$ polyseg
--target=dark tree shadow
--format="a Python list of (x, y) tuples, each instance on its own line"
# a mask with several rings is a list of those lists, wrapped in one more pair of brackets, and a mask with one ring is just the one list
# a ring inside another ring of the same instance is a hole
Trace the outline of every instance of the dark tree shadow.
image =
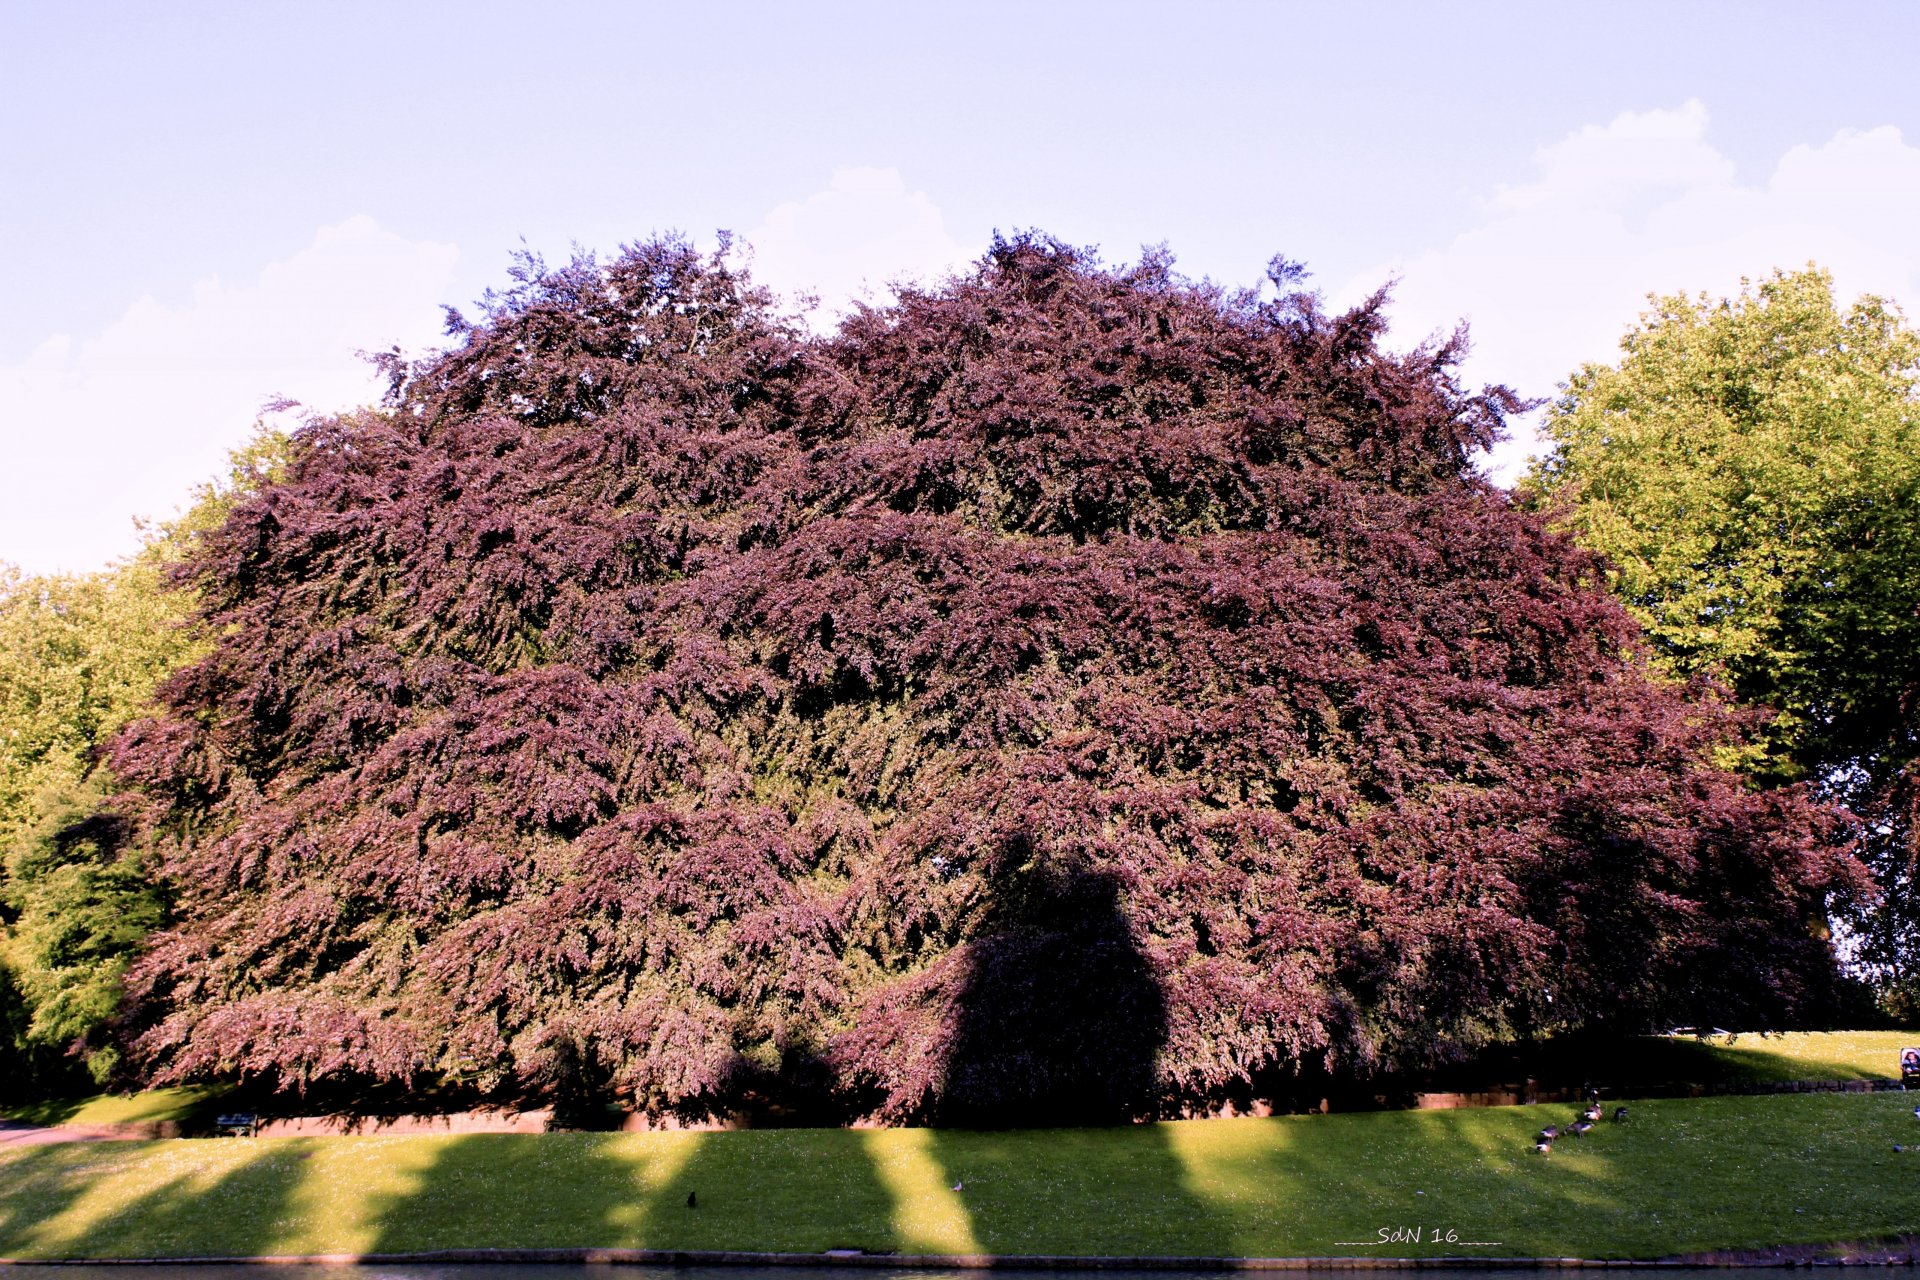
[(995, 880), (993, 912), (986, 934), (971, 944), (967, 972), (956, 999), (956, 1022), (934, 1115), (930, 1151), (964, 1206), (972, 1235), (983, 1252), (1136, 1255), (1208, 1255), (1234, 1252), (1232, 1229), (1203, 1193), (1168, 1124), (1135, 1124), (1161, 1109), (1157, 1058), (1167, 1039), (1167, 1001), (1150, 963), (1135, 940), (1115, 878), (1089, 869), (1052, 867), (1015, 857)]
[(92, 1167), (91, 1152), (81, 1144), (47, 1144), (12, 1153), (0, 1170), (0, 1177), (5, 1179), (6, 1195), (0, 1199), (0, 1255), (27, 1254), (37, 1243), (36, 1238), (44, 1224), (54, 1222), (85, 1194), (91, 1182)]
[(43, 1256), (167, 1257), (188, 1254), (241, 1257), (273, 1253), (279, 1248), (283, 1222), (306, 1178), (307, 1142), (232, 1142), (232, 1160), (216, 1171), (177, 1175), (122, 1201), (102, 1195), (101, 1170), (116, 1166), (122, 1144), (57, 1144), (43, 1147), (6, 1166), (8, 1209), (0, 1215), (0, 1251)]
[(1094, 872), (1037, 867), (1031, 862), (997, 877), (990, 933), (970, 944), (967, 973), (956, 998), (956, 1022), (934, 1115), (940, 1124), (979, 1128), (1117, 1124), (1152, 1115), (1156, 1101), (1156, 1059), (1167, 1035), (1165, 998), (1135, 942), (1111, 877)]
[(466, 1134), (436, 1141), (425, 1162), (411, 1170), (406, 1186), (375, 1201), (367, 1217), (377, 1230), (365, 1248), (375, 1256), (451, 1249), (596, 1247), (622, 1244), (643, 1231), (647, 1181), (658, 1173), (653, 1164), (667, 1153), (622, 1153), (605, 1133), (558, 1132), (543, 1134)]
[(367, 1251), (375, 1256), (448, 1249), (607, 1247), (818, 1252), (834, 1247), (878, 1253), (893, 1249), (893, 1200), (878, 1180), (864, 1149), (864, 1135), (855, 1131), (788, 1129), (747, 1133), (684, 1131), (641, 1135), (578, 1132), (537, 1135), (467, 1135), (443, 1141), (402, 1191), (376, 1203), (369, 1216), (378, 1229)]
[(673, 1247), (719, 1250), (818, 1252), (840, 1248), (880, 1254), (900, 1249), (893, 1200), (867, 1149), (867, 1134), (854, 1129), (786, 1128), (694, 1134), (691, 1155), (674, 1163), (669, 1179), (654, 1188), (646, 1206), (646, 1221), (654, 1239), (673, 1242)]

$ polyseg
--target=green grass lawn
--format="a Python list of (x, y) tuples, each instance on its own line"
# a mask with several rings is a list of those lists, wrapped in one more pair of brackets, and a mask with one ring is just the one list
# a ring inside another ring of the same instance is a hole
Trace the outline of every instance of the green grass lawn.
[(181, 1087), (151, 1090), (127, 1095), (101, 1094), (88, 1097), (53, 1100), (7, 1106), (0, 1113), (8, 1118), (41, 1125), (103, 1125), (186, 1121), (196, 1118), (217, 1105), (224, 1090), (204, 1087)]
[(1628, 1096), (1637, 1090), (1659, 1092), (1693, 1084), (1715, 1091), (1754, 1086), (1898, 1079), (1900, 1049), (1920, 1045), (1920, 1030), (1885, 1031), (1802, 1032), (1620, 1037), (1609, 1039), (1578, 1037), (1537, 1045), (1500, 1047), (1481, 1058), (1445, 1069), (1415, 1088), (1463, 1092), (1512, 1087), (1529, 1078), (1548, 1088), (1593, 1084), (1612, 1096)]
[[(1772, 1084), (1798, 1081), (1819, 1082), (1897, 1078), (1899, 1048), (1920, 1044), (1920, 1031), (1858, 1031), (1842, 1032), (1745, 1033), (1702, 1040), (1694, 1037), (1636, 1037), (1601, 1046), (1549, 1046), (1525, 1064), (1528, 1071), (1560, 1081), (1592, 1079), (1607, 1085), (1610, 1093), (1624, 1093), (1635, 1086), (1695, 1082), (1706, 1084)], [(94, 1125), (205, 1119), (221, 1105), (225, 1089), (188, 1087), (0, 1106), (0, 1116), (40, 1124)]]
[(1920, 1033), (1908, 1031), (1750, 1033), (1704, 1038), (1687, 1036), (1641, 1037), (1573, 1052), (1549, 1047), (1536, 1069), (1563, 1079), (1591, 1078), (1609, 1084), (1615, 1091), (1631, 1090), (1632, 1086), (1689, 1082), (1710, 1085), (1774, 1084), (1899, 1078), (1898, 1050), (1920, 1043)]
[[(0, 1255), (28, 1257), (370, 1252), (494, 1246), (1029, 1253), (1284, 1256), (1453, 1254), (1651, 1257), (1714, 1249), (1878, 1238), (1920, 1228), (1920, 1150), (1893, 1151), (1920, 1138), (1910, 1094), (1812, 1095), (1636, 1101), (1630, 1118), (1538, 1157), (1528, 1144), (1539, 1125), (1568, 1118), (1566, 1106), (1195, 1121), (1104, 1130), (989, 1132), (922, 1130), (772, 1130), (718, 1133), (413, 1136), (63, 1144), (0, 1154)], [(1383, 1230), (1420, 1228), (1421, 1243), (1375, 1244)]]

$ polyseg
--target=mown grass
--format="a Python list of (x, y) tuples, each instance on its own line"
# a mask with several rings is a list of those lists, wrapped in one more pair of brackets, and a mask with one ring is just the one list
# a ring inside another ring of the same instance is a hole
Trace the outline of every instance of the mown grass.
[(1713, 1092), (1788, 1085), (1899, 1079), (1899, 1050), (1920, 1044), (1920, 1030), (1878, 1030), (1829, 1032), (1733, 1033), (1602, 1038), (1576, 1037), (1530, 1046), (1506, 1046), (1413, 1084), (1414, 1090), (1473, 1091), (1511, 1089), (1530, 1079), (1543, 1089), (1596, 1086), (1610, 1096), (1647, 1095), (1697, 1087)]
[[(1705, 1085), (1848, 1081), (1898, 1078), (1898, 1050), (1909, 1045), (1920, 1045), (1920, 1031), (1854, 1031), (1840, 1032), (1747, 1033), (1703, 1038), (1688, 1036), (1636, 1037), (1604, 1045), (1549, 1046), (1525, 1066), (1531, 1071), (1560, 1081), (1590, 1079), (1605, 1084), (1611, 1093), (1623, 1093), (1638, 1085), (1697, 1083)], [(189, 1087), (154, 1090), (128, 1095), (110, 1094), (0, 1106), (0, 1116), (42, 1125), (97, 1125), (205, 1119), (220, 1108), (225, 1089)]]
[(1793, 1032), (1770, 1035), (1750, 1033), (1716, 1037), (1659, 1037), (1638, 1042), (1642, 1056), (1638, 1068), (1644, 1080), (1663, 1070), (1671, 1079), (1766, 1084), (1800, 1081), (1842, 1081), (1899, 1078), (1899, 1053), (1902, 1048), (1920, 1044), (1920, 1035), (1910, 1031), (1853, 1031), (1849, 1032)]
[[(1670, 1099), (1631, 1103), (1631, 1118), (1538, 1157), (1529, 1146), (1536, 1128), (1569, 1115), (1567, 1106), (1196, 1121), (1116, 1129), (1008, 1132), (906, 1130), (362, 1137), (69, 1144), (0, 1154), (0, 1255), (39, 1257), (393, 1252), (455, 1247), (619, 1246), (652, 1248), (1153, 1255), (1654, 1257), (1717, 1249), (1867, 1239), (1920, 1226), (1920, 1151), (1893, 1149), (1920, 1140), (1911, 1095), (1873, 1094)], [(1391, 1228), (1420, 1229), (1420, 1242), (1376, 1243)]]
[(0, 1112), (7, 1118), (40, 1125), (110, 1125), (192, 1120), (215, 1108), (225, 1091), (214, 1088), (192, 1086), (151, 1090), (129, 1094), (105, 1094), (10, 1105)]

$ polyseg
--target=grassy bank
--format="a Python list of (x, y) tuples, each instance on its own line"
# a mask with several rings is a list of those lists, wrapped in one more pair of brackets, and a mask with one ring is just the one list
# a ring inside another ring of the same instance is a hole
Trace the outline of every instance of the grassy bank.
[(102, 1126), (191, 1121), (217, 1108), (222, 1091), (198, 1086), (149, 1090), (126, 1095), (102, 1094), (87, 1097), (47, 1100), (8, 1106), (0, 1110), (8, 1118), (38, 1125)]
[(1764, 1086), (1794, 1083), (1898, 1079), (1898, 1053), (1903, 1046), (1920, 1045), (1920, 1033), (1909, 1031), (1848, 1031), (1834, 1032), (1747, 1033), (1706, 1037), (1681, 1036), (1637, 1037), (1603, 1044), (1551, 1045), (1522, 1060), (1527, 1070), (1540, 1078), (1563, 1082), (1591, 1080), (1616, 1093), (1630, 1093), (1635, 1087), (1692, 1083), (1707, 1086)]
[[(1893, 1151), (1920, 1138), (1910, 1096), (1886, 1093), (1661, 1100), (1633, 1104), (1631, 1118), (1539, 1157), (1527, 1145), (1538, 1126), (1567, 1116), (1566, 1106), (1200, 1121), (1108, 1130), (1018, 1132), (789, 1130), (728, 1133), (496, 1135), (66, 1144), (0, 1155), (0, 1255), (52, 1257), (407, 1251), (477, 1246), (690, 1248), (817, 1251), (836, 1247), (923, 1252), (1420, 1256), (1442, 1254), (1650, 1257), (1702, 1250), (1870, 1238), (1920, 1225), (1920, 1151)], [(1375, 1246), (1381, 1230), (1421, 1228), (1421, 1241)]]
[[(1853, 1031), (1770, 1034), (1749, 1033), (1714, 1037), (1637, 1037), (1595, 1046), (1547, 1046), (1528, 1059), (1449, 1082), (1464, 1088), (1483, 1088), (1495, 1079), (1527, 1074), (1562, 1083), (1593, 1080), (1614, 1095), (1625, 1095), (1637, 1087), (1691, 1082), (1707, 1086), (1773, 1085), (1797, 1082), (1838, 1082), (1898, 1078), (1898, 1051), (1906, 1045), (1920, 1045), (1920, 1031)], [(188, 1087), (0, 1106), (0, 1116), (42, 1125), (90, 1125), (206, 1121), (223, 1106), (224, 1089)]]

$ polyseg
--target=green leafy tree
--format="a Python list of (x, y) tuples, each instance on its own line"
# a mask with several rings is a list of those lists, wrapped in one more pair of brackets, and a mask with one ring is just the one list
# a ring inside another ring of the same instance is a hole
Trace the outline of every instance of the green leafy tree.
[(1583, 367), (1548, 414), (1547, 429), (1556, 447), (1523, 486), (1535, 502), (1558, 506), (1584, 543), (1608, 557), (1613, 584), (1676, 676), (1716, 675), (1741, 699), (1773, 711), (1740, 762), (1763, 784), (1805, 778), (1855, 810), (1885, 898), (1854, 922), (1862, 959), (1896, 1009), (1920, 1010), (1920, 903), (1915, 884), (1916, 699), (1920, 693), (1920, 341), (1892, 303), (1868, 296), (1842, 311), (1827, 272), (1811, 268), (1777, 274), (1731, 299), (1660, 297), (1623, 341), (1619, 365)]
[(98, 1036), (118, 1005), (120, 974), (143, 937), (164, 915), (164, 905), (128, 818), (116, 809), (112, 774), (97, 764), (99, 749), (116, 730), (149, 707), (159, 681), (204, 650), (204, 639), (192, 624), (193, 595), (172, 587), (173, 570), (202, 531), (218, 525), (235, 499), (274, 473), (288, 446), (284, 434), (265, 430), (232, 457), (228, 475), (201, 487), (185, 515), (153, 530), (139, 555), (94, 574), (29, 577), (0, 565), (0, 1054), (12, 1054), (12, 1076), (44, 1082), (63, 1073), (78, 1049), (97, 1080), (110, 1075), (116, 1057)]
[(36, 823), (36, 797), (72, 790), (88, 774), (94, 747), (149, 700), (156, 681), (191, 650), (180, 604), (165, 591), (159, 554), (147, 554), (115, 569), (91, 575), (24, 578), (13, 572), (0, 581), (0, 745), (0, 833), (9, 845)]
[(27, 1017), (19, 1034), (29, 1049), (54, 1050), (84, 1045), (90, 1075), (102, 1083), (111, 1076), (119, 1056), (111, 1046), (92, 1042), (119, 1008), (122, 975), (134, 951), (165, 914), (162, 894), (150, 874), (150, 862), (134, 839), (134, 824), (110, 802), (105, 771), (97, 771), (78, 786), (60, 789), (42, 798), (35, 825), (15, 843), (6, 861), (10, 904), (17, 912), (8, 946), (18, 961), (14, 982)]
[(0, 848), (0, 964), (6, 968), (6, 1051), (15, 1082), (46, 1086), (71, 1073), (70, 1046), (86, 1049), (99, 1076), (111, 1071), (112, 1059), (86, 1040), (111, 1012), (121, 969), (141, 933), (158, 918), (159, 893), (144, 880), (138, 858), (122, 858), (125, 836), (103, 841), (101, 823), (90, 821), (104, 802), (111, 781), (93, 764), (95, 747), (147, 702), (158, 679), (193, 651), (178, 604), (166, 591), (158, 552), (151, 552), (115, 569), (93, 575), (8, 579), (0, 596)]

